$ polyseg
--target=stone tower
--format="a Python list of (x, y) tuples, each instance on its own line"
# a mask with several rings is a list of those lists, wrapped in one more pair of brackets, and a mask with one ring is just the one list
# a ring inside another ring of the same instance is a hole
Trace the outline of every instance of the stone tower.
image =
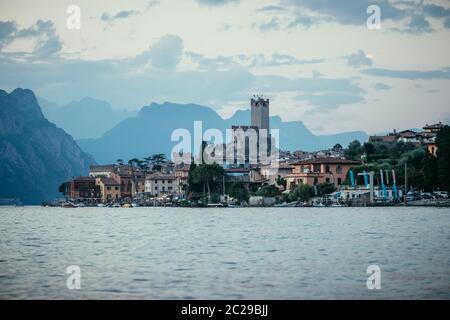
[(251, 126), (255, 126), (259, 129), (265, 129), (269, 131), (270, 127), (269, 126), (269, 99), (264, 100), (262, 97), (258, 96), (256, 97), (251, 99)]

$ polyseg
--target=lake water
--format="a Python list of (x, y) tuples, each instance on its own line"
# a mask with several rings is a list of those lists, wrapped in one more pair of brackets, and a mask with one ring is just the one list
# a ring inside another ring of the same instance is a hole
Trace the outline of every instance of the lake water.
[[(171, 208), (81, 208), (73, 209), (30, 207), (0, 208), (0, 298), (5, 299), (213, 299), (423, 299), (450, 299), (450, 208), (248, 208), (211, 209)], [(381, 290), (369, 290), (366, 285), (368, 265), (378, 265), (381, 270)], [(81, 290), (68, 290), (66, 268), (72, 265), (79, 266), (81, 271)]]

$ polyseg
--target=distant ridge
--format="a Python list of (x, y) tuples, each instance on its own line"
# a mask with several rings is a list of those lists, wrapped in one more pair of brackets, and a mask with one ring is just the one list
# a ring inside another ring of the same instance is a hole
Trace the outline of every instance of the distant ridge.
[(43, 112), (47, 119), (62, 128), (76, 139), (97, 138), (101, 137), (104, 133), (115, 126), (121, 121), (136, 114), (136, 112), (115, 109), (107, 102), (89, 97), (85, 97), (80, 100), (71, 102), (65, 105), (59, 106), (57, 104), (50, 102), (43, 98), (37, 98), (40, 104)]
[[(174, 129), (181, 128), (188, 129), (193, 136), (193, 123), (197, 120), (203, 121), (203, 130), (210, 128), (216, 128), (223, 131), (235, 124), (250, 124), (250, 110), (238, 110), (231, 118), (224, 120), (211, 108), (195, 104), (178, 104), (167, 102), (162, 104), (153, 103), (149, 106), (143, 107), (136, 116), (125, 119), (98, 139), (84, 139), (78, 140), (79, 145), (86, 151), (94, 156), (97, 162), (104, 163), (114, 162), (118, 159), (128, 159), (136, 157), (144, 157), (154, 153), (164, 153), (170, 157), (170, 152), (176, 143), (169, 140)], [(280, 145), (283, 150), (302, 150), (309, 151), (333, 147), (337, 142), (344, 146), (356, 139), (365, 142), (368, 138), (366, 133), (360, 131), (348, 132), (332, 135), (315, 135), (305, 127), (301, 121), (283, 122), (279, 116), (270, 117), (271, 128), (280, 130)]]

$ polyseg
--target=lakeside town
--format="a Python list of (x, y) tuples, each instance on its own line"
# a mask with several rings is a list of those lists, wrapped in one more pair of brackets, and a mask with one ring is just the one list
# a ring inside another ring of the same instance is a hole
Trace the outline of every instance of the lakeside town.
[[(119, 160), (115, 163), (90, 166), (88, 176), (75, 177), (61, 184), (59, 191), (64, 195), (64, 199), (43, 203), (44, 206), (76, 207), (80, 206), (119, 207), (156, 206), (211, 207), (260, 206), (292, 207), (297, 206), (376, 206), (399, 205), (449, 205), (446, 174), (447, 167), (440, 158), (447, 157), (448, 150), (440, 150), (441, 145), (447, 149), (449, 127), (441, 123), (426, 125), (420, 130), (394, 130), (387, 134), (370, 136), (368, 141), (362, 144), (356, 140), (345, 147), (337, 143), (332, 149), (311, 152), (278, 150), (275, 166), (250, 159), (248, 148), (244, 148), (244, 161), (223, 165), (202, 161), (195, 163), (191, 154), (180, 155), (185, 161), (169, 161), (164, 154), (155, 154), (143, 159)], [(251, 102), (251, 125), (235, 125), (232, 130), (269, 130), (269, 100), (256, 96)], [(225, 155), (226, 144), (213, 146), (216, 151), (222, 147)], [(209, 144), (203, 141), (202, 152)]]

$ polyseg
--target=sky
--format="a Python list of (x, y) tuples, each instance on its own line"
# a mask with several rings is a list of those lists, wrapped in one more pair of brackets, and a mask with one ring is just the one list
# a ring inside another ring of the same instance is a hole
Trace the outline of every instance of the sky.
[[(419, 128), (426, 124), (450, 120), (450, 1), (401, 0), (275, 0), (145, 0), (55, 1), (51, 0), (11, 1), (0, 0), (0, 88), (9, 91), (19, 87), (32, 89), (38, 96), (61, 105), (87, 96), (107, 101), (115, 108), (136, 110), (153, 102), (197, 103), (211, 107), (224, 117), (230, 117), (236, 110), (249, 108), (249, 99), (256, 93), (270, 99), (271, 115), (278, 115), (285, 121), (300, 120), (317, 135), (359, 130), (374, 134), (395, 129)], [(376, 4), (380, 10), (380, 29), (367, 28), (367, 20), (373, 13), (366, 8)], [(73, 11), (67, 9), (76, 4), (80, 14), (80, 28), (74, 28)]]

